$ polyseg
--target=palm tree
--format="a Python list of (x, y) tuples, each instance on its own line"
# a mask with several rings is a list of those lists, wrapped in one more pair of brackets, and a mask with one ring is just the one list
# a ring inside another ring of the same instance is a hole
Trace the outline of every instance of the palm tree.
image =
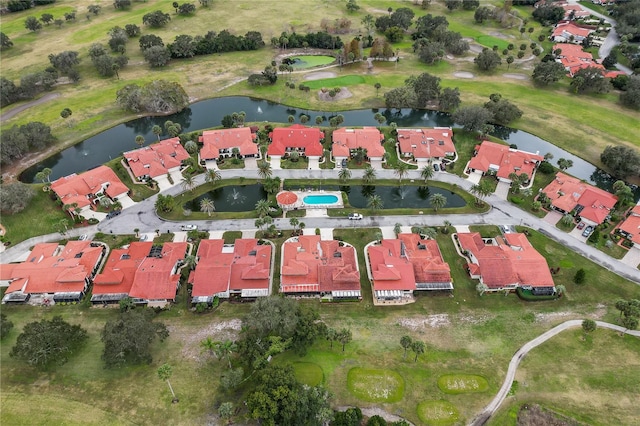
[(258, 230), (262, 231), (262, 227), (266, 224), (265, 223), (263, 219), (264, 218), (259, 218), (255, 220), (254, 225)]
[(240, 156), (240, 151), (238, 147), (233, 147), (232, 150), (232, 154), (235, 158), (239, 158)]
[(412, 342), (411, 347), (412, 351), (416, 354), (414, 361), (416, 363), (419, 355), (424, 353), (426, 349), (426, 346), (424, 342), (420, 341), (416, 341)]
[(369, 184), (373, 183), (376, 179), (376, 172), (371, 165), (367, 165), (367, 166), (364, 171), (363, 178), (363, 182), (367, 184)]
[(139, 238), (139, 233), (140, 229), (139, 228), (135, 228), (134, 231), (135, 237), (138, 238)]
[(452, 225), (450, 221), (446, 220), (444, 222), (444, 227), (443, 232), (446, 234), (448, 234)]
[(436, 211), (441, 208), (445, 207), (447, 203), (447, 200), (445, 196), (439, 193), (435, 193), (430, 196), (429, 199), (430, 204), (434, 209)]
[(192, 191), (195, 187), (196, 181), (195, 183), (195, 178), (192, 174), (188, 174), (184, 176), (183, 177), (181, 183), (183, 190), (188, 191), (186, 190)]
[(432, 227), (428, 227), (421, 229), (420, 233), (429, 239), (435, 240), (437, 233), (436, 229)]
[(413, 341), (411, 337), (407, 335), (406, 335), (402, 337), (401, 336), (400, 343), (402, 347), (403, 347), (404, 351), (403, 359), (406, 359), (407, 350), (412, 346)]
[(302, 124), (306, 124), (309, 121), (310, 117), (304, 114), (300, 116), (300, 121)]
[(374, 85), (374, 86), (376, 90), (376, 96), (378, 96), (379, 89), (381, 88), (381, 84), (378, 82), (377, 81)]
[(193, 270), (195, 267), (197, 263), (197, 257), (194, 255), (187, 255), (184, 260), (184, 264), (189, 270)]
[(272, 175), (272, 170), (269, 162), (268, 162), (264, 160), (260, 160), (257, 164), (258, 168), (258, 172), (259, 176), (263, 179), (270, 178)]
[(145, 139), (143, 135), (138, 135), (135, 137), (135, 141), (137, 145), (141, 147), (144, 145), (145, 141)]
[(425, 165), (421, 170), (421, 177), (424, 181), (425, 183), (429, 182), (427, 181), (432, 178), (434, 173), (434, 169), (429, 165)]
[(237, 347), (236, 343), (230, 340), (221, 341), (215, 342), (214, 352), (219, 359), (226, 358), (228, 362), (229, 368), (230, 369), (232, 368), (230, 360), (231, 355), (237, 351)]
[(204, 353), (205, 351), (209, 353), (209, 355), (213, 355), (215, 354), (214, 350), (216, 346), (216, 342), (212, 340), (212, 338), (211, 337), (207, 337), (207, 338), (201, 341), (200, 344), (201, 348)]
[(207, 213), (210, 218), (211, 214), (211, 213), (215, 211), (215, 208), (214, 201), (207, 197), (204, 198), (200, 200), (200, 210), (203, 212)]
[(352, 338), (352, 334), (351, 330), (346, 328), (342, 328), (337, 334), (337, 339), (342, 345), (342, 350), (344, 353), (345, 347), (345, 345), (350, 342), (351, 342)]
[(270, 194), (273, 194), (279, 191), (281, 181), (279, 177), (267, 177), (263, 182), (263, 187), (266, 192)]
[(221, 180), (221, 175), (219, 171), (215, 169), (207, 169), (207, 171), (205, 174), (205, 182), (214, 184), (217, 182)]
[(167, 383), (169, 387), (173, 397), (173, 400), (176, 401), (176, 397), (170, 382), (170, 378), (172, 374), (172, 370), (170, 365), (165, 363), (166, 364), (164, 364), (158, 368), (157, 372), (158, 376), (161, 380), (166, 380)]
[(351, 172), (350, 170), (346, 168), (341, 168), (338, 174), (339, 179), (341, 183), (346, 183), (351, 177)]
[(478, 292), (479, 296), (483, 296), (486, 291), (488, 290), (488, 286), (486, 284), (482, 283), (478, 283), (476, 287), (476, 291)]
[(328, 339), (330, 343), (330, 347), (332, 350), (333, 342), (337, 340), (337, 335), (338, 333), (336, 329), (332, 328), (328, 328), (326, 334), (327, 341)]
[(152, 128), (152, 132), (157, 136), (158, 142), (160, 139), (160, 137), (162, 133), (162, 127), (158, 125), (154, 125)]
[(288, 122), (292, 124), (293, 123), (295, 122), (295, 117), (293, 115), (289, 115), (288, 118)]
[(383, 208), (383, 203), (382, 198), (378, 195), (373, 195), (369, 197), (367, 204), (368, 208), (375, 211)]
[(367, 151), (366, 148), (360, 147), (358, 147), (355, 151), (353, 155), (353, 159), (358, 163), (356, 164), (362, 164), (362, 163), (365, 159), (367, 155)]
[(574, 217), (568, 213), (564, 215), (563, 216), (560, 220), (561, 224), (565, 226), (570, 226), (572, 223), (573, 225)]
[(394, 173), (398, 176), (399, 182), (400, 184), (402, 180), (408, 174), (409, 166), (407, 163), (402, 162), (398, 162), (398, 164), (396, 165)]
[(398, 223), (396, 223), (394, 227), (394, 232), (396, 236), (397, 237), (402, 231), (402, 224)]
[(298, 162), (300, 157), (300, 153), (297, 151), (292, 151), (289, 155), (289, 160), (293, 162)]
[(320, 125), (324, 120), (322, 116), (316, 116), (315, 121), (316, 125)]
[(293, 228), (294, 234), (296, 231), (297, 227), (299, 223), (299, 220), (297, 218), (293, 217), (292, 219), (291, 217), (289, 222), (290, 224)]
[(185, 150), (190, 154), (192, 154), (196, 153), (198, 148), (196, 142), (190, 140), (186, 142), (184, 146)]
[(262, 217), (267, 216), (270, 210), (269, 202), (265, 199), (261, 199), (256, 203), (255, 208), (256, 211), (259, 217)]
[(557, 163), (559, 168), (563, 171), (573, 166), (573, 161), (568, 159), (560, 158)]

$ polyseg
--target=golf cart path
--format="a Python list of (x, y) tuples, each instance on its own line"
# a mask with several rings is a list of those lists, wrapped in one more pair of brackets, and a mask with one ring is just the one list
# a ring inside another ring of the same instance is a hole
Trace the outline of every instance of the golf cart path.
[(25, 110), (34, 106), (47, 102), (60, 96), (60, 93), (48, 93), (43, 96), (37, 99), (11, 109), (0, 116), (0, 122), (4, 122), (12, 118), (16, 115)]
[[(569, 320), (551, 329), (525, 344), (515, 353), (510, 362), (504, 383), (495, 397), (475, 419), (471, 422), (471, 426), (480, 426), (484, 425), (500, 406), (506, 397), (511, 388), (518, 367), (521, 361), (530, 350), (536, 347), (565, 330), (582, 326), (582, 320)], [(640, 331), (634, 330), (629, 330), (620, 326), (600, 321), (595, 321), (598, 327), (605, 328), (638, 337), (640, 337)]]

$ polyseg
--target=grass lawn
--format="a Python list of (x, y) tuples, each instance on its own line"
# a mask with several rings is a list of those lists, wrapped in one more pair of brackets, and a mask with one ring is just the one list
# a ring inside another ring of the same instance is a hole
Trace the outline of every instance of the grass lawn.
[(2, 213), (2, 224), (6, 227), (7, 233), (4, 240), (15, 244), (35, 236), (43, 235), (58, 232), (59, 228), (59, 223), (63, 220), (67, 220), (70, 225), (72, 222), (70, 216), (64, 212), (57, 202), (51, 199), (51, 193), (42, 191), (43, 184), (31, 184), (34, 195), (26, 209), (19, 213), (15, 214)]
[(234, 244), (235, 240), (243, 238), (242, 237), (242, 232), (240, 231), (227, 231), (223, 233), (224, 244)]
[(531, 195), (526, 195), (521, 192), (515, 195), (510, 193), (508, 197), (509, 201), (531, 214), (541, 218), (545, 216), (547, 212), (541, 209), (537, 210), (537, 211), (533, 209), (533, 203), (536, 197), (540, 192), (540, 190), (544, 188), (555, 179), (555, 173), (546, 174), (542, 173), (538, 170), (535, 174), (534, 182), (531, 188)]
[(368, 369), (359, 367), (355, 367), (349, 370), (347, 377), (347, 385), (351, 393), (361, 400), (367, 402), (387, 403), (400, 401), (403, 397), (405, 384), (403, 379), (397, 372), (387, 369)]
[(488, 382), (484, 377), (475, 375), (459, 374), (447, 374), (438, 378), (438, 386), (443, 393), (450, 394), (458, 394), (472, 392), (485, 392), (488, 388)]
[(300, 157), (297, 161), (293, 161), (288, 159), (282, 159), (280, 163), (282, 169), (300, 169), (305, 170), (309, 168), (309, 162), (308, 158), (304, 157)]
[(244, 169), (245, 167), (245, 163), (243, 159), (232, 159), (230, 160), (228, 159), (223, 162), (219, 163), (218, 162), (218, 167), (220, 170), (239, 169)]
[(439, 426), (444, 426), (456, 424), (458, 420), (459, 414), (455, 406), (446, 400), (435, 400), (431, 401), (424, 401), (419, 404), (417, 408), (417, 413), (420, 420), (425, 424)]
[(133, 183), (130, 175), (122, 164), (122, 156), (105, 164), (113, 170), (121, 181), (130, 189), (130, 196), (133, 201), (138, 202), (150, 197), (158, 193), (158, 189), (154, 190), (145, 184), (137, 184)]
[(298, 380), (303, 383), (310, 386), (317, 386), (323, 383), (324, 374), (322, 368), (318, 364), (310, 362), (294, 362), (293, 365), (295, 375)]
[(111, 234), (106, 234), (99, 232), (93, 238), (94, 241), (99, 241), (103, 242), (108, 245), (110, 249), (119, 248), (132, 242), (140, 240), (133, 234), (117, 234), (119, 235)]

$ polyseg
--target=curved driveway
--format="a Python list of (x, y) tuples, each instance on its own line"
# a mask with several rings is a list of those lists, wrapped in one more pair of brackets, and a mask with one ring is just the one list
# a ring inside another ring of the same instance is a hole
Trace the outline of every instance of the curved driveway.
[[(555, 327), (523, 345), (515, 354), (510, 361), (506, 377), (504, 382), (497, 395), (471, 423), (472, 426), (483, 426), (500, 406), (506, 397), (512, 385), (518, 367), (521, 361), (528, 352), (558, 334), (567, 329), (581, 326), (583, 320), (569, 320)], [(595, 321), (598, 327), (605, 328), (628, 334), (633, 336), (640, 337), (640, 331), (626, 329), (617, 325), (599, 321)]]

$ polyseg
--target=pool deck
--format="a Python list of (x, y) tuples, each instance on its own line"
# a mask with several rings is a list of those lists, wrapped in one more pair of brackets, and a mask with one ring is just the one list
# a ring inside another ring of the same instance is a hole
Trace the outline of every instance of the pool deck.
[[(290, 191), (296, 194), (298, 198), (297, 202), (290, 207), (289, 210), (296, 209), (316, 209), (339, 208), (343, 208), (344, 206), (341, 191), (307, 190), (309, 191)], [(310, 195), (333, 195), (337, 197), (337, 202), (330, 204), (307, 204), (303, 201), (305, 197)]]

